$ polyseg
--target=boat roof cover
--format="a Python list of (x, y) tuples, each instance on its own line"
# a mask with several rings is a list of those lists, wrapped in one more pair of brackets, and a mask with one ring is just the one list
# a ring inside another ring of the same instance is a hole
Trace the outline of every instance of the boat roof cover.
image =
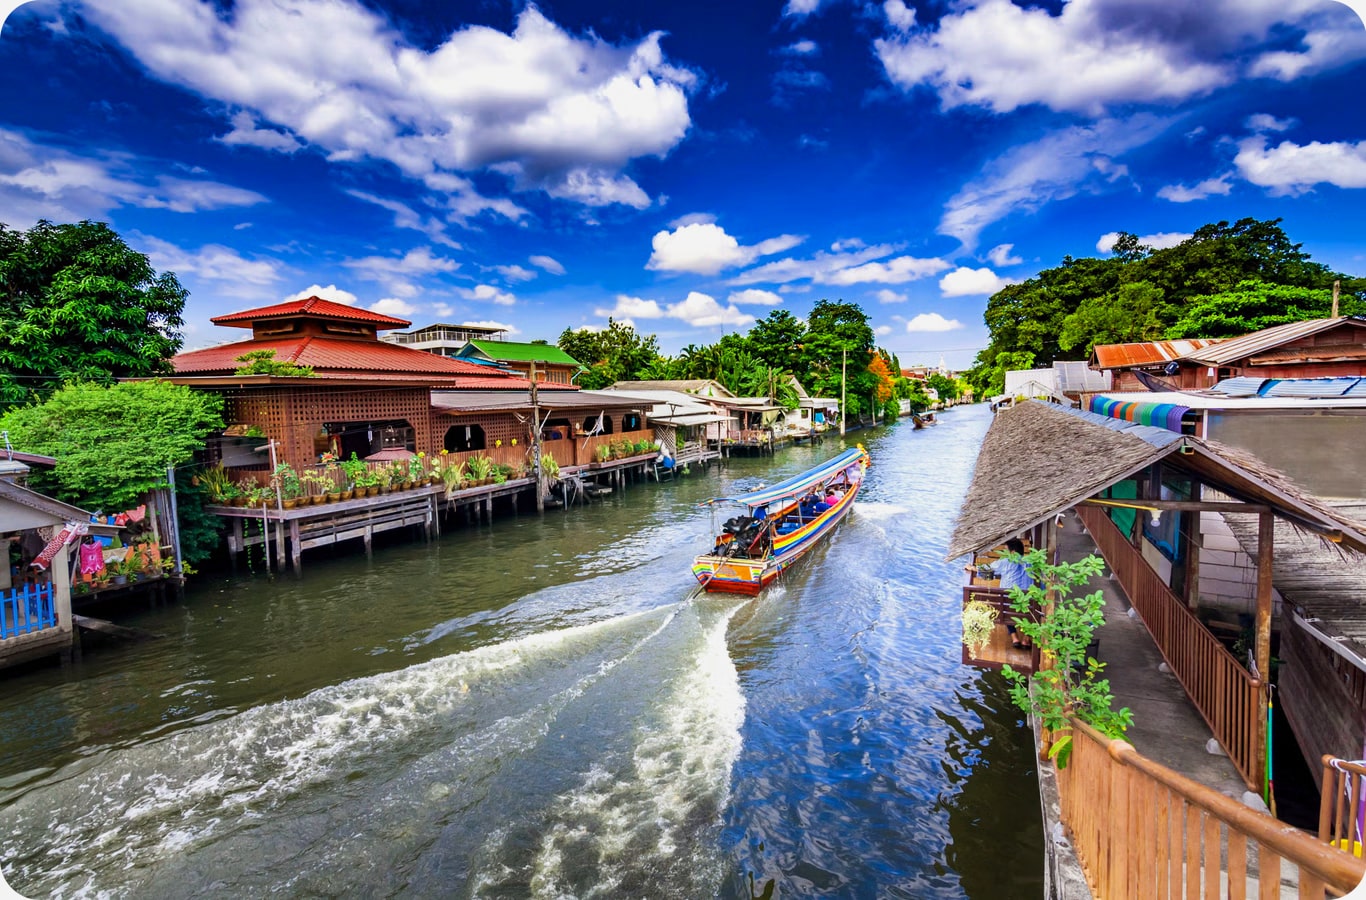
[(836, 475), (843, 469), (856, 463), (867, 455), (863, 448), (849, 448), (839, 455), (816, 467), (782, 481), (774, 485), (739, 495), (714, 498), (706, 503), (731, 502), (755, 508), (778, 500), (791, 498)]

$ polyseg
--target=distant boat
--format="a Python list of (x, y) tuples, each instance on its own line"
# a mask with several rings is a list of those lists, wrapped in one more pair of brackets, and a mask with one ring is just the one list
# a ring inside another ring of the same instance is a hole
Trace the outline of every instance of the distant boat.
[[(854, 503), (870, 460), (861, 444), (812, 469), (772, 486), (741, 495), (711, 499), (707, 504), (735, 506), (742, 513), (726, 521), (710, 553), (696, 557), (692, 571), (705, 591), (754, 595), (829, 534)], [(838, 499), (832, 504), (810, 502), (808, 497), (826, 497), (833, 493)]]
[(933, 412), (926, 412), (922, 413), (912, 413), (913, 427), (916, 429), (920, 429), (928, 425), (937, 425), (938, 421)]

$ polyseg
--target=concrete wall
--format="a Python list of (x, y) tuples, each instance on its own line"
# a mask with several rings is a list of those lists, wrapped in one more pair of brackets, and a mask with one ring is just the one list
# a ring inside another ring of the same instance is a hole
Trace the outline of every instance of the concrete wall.
[(1211, 411), (1205, 415), (1205, 436), (1250, 451), (1271, 466), (1283, 472), (1301, 487), (1318, 496), (1334, 498), (1366, 498), (1366, 460), (1359, 451), (1366, 443), (1366, 410), (1342, 410), (1316, 412), (1282, 411), (1273, 412)]
[[(1255, 560), (1241, 545), (1219, 512), (1203, 512), (1201, 516), (1201, 545), (1199, 571), (1199, 592), (1201, 605), (1248, 615), (1255, 615), (1257, 574)], [(1281, 611), (1281, 597), (1273, 590), (1273, 616), (1279, 616)]]

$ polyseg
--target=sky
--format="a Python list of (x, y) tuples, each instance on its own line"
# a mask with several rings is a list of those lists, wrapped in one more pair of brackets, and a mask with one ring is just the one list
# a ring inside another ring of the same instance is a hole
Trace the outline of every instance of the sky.
[(703, 0), (687, 3), (474, 0), (0, 0), (0, 223), (23, 230), (38, 221), (104, 220), (187, 288), (185, 349), (239, 339), (239, 331), (211, 326), (209, 317), (312, 293), (413, 321), (500, 324), (517, 340), (554, 339), (566, 328), (602, 328), (610, 316), (656, 335), (665, 353), (717, 340), (782, 307), (803, 318), (820, 298), (857, 302), (901, 363), (966, 367), (988, 338), (981, 318), (989, 294), (1071, 257), (1105, 255), (1117, 231), (1135, 232), (1154, 248), (1174, 244), (1210, 221), (1274, 217), (1315, 259), (1354, 276), (1366, 274), (1366, 0), (1040, 0), (1029, 7), (1004, 0)]

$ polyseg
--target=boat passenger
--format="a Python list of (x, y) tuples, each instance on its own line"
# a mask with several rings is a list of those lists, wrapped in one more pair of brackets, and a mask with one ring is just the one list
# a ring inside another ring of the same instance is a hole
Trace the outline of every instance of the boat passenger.
[(839, 502), (840, 498), (832, 486), (827, 489), (827, 492), (823, 502), (827, 504), (827, 508), (835, 505)]

